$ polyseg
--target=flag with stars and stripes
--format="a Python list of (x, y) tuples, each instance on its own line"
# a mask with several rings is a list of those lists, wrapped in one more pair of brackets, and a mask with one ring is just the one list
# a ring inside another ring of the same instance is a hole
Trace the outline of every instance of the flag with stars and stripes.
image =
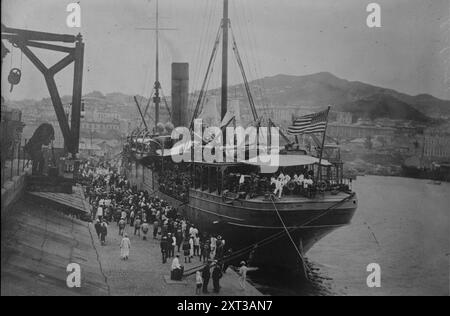
[(315, 113), (300, 117), (294, 120), (292, 125), (288, 127), (288, 134), (295, 135), (321, 133), (325, 132), (327, 124), (329, 109), (318, 113)]

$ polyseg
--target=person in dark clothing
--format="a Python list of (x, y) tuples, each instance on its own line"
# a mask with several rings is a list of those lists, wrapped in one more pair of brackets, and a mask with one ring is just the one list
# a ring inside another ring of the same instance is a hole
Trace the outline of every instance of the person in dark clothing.
[(105, 221), (104, 221), (101, 226), (101, 235), (100, 233), (101, 244), (104, 245), (106, 244), (107, 229), (107, 225)]
[(203, 293), (208, 293), (208, 285), (211, 274), (210, 273), (210, 268), (209, 264), (206, 264), (202, 271), (203, 285)]
[(119, 235), (122, 236), (123, 236), (125, 227), (126, 226), (126, 222), (124, 218), (122, 218), (119, 222)]
[(180, 248), (182, 243), (183, 237), (182, 231), (180, 227), (179, 230), (178, 228), (175, 235), (176, 239), (176, 243), (178, 251), (179, 252), (180, 252)]
[(205, 239), (201, 239), (200, 244), (200, 255), (199, 257), (201, 262), (205, 263), (209, 258), (209, 242), (208, 240), (204, 238)]
[(221, 259), (222, 259), (224, 251), (223, 252), (224, 247), (221, 236), (220, 235), (217, 239), (216, 246), (216, 258), (220, 260)]
[(201, 239), (200, 242), (200, 250), (199, 259), (201, 263), (203, 261), (204, 249), (204, 245), (205, 243), (203, 239)]
[(216, 263), (214, 266), (212, 274), (212, 276), (214, 291), (215, 293), (219, 293), (220, 289), (220, 279), (222, 276), (222, 270), (220, 265)]
[(97, 220), (94, 226), (99, 240), (100, 240), (101, 234), (101, 229), (102, 231), (101, 224), (100, 220)]
[(182, 248), (183, 249), (184, 259), (186, 264), (187, 262), (188, 259), (190, 264), (191, 261), (190, 252), (190, 245), (188, 240), (184, 240)]
[(121, 218), (121, 213), (122, 213), (120, 209), (116, 209), (115, 213), (114, 214), (114, 219), (117, 224), (118, 227), (119, 223), (119, 222)]
[[(223, 267), (222, 271), (224, 272), (222, 273), (226, 273), (226, 272), (230, 264), (228, 260), (224, 260)], [(227, 250), (225, 254), (225, 258), (230, 258), (232, 254), (232, 252), (233, 252), (231, 248)]]
[(138, 216), (135, 220), (134, 225), (134, 235), (136, 235), (137, 234), (140, 238), (140, 234), (142, 222), (140, 218)]
[(153, 238), (156, 239), (157, 239), (158, 229), (159, 224), (158, 220), (155, 220), (153, 224)]
[(168, 246), (168, 239), (166, 235), (164, 235), (161, 240), (160, 244), (162, 257), (162, 262), (165, 263), (167, 262)]

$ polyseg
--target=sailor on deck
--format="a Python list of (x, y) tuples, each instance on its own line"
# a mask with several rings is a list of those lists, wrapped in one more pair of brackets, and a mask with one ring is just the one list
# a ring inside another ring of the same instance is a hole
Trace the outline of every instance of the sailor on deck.
[(297, 174), (294, 175), (294, 179), (295, 183), (299, 186), (302, 186), (304, 181), (304, 175), (302, 174), (301, 173), (298, 177)]
[(284, 176), (283, 183), (283, 188), (288, 185), (288, 184), (291, 180), (291, 176), (290, 178), (289, 174), (287, 174)]
[(284, 186), (289, 182), (291, 178), (289, 177), (291, 176), (287, 175), (286, 176), (281, 172), (277, 178), (272, 178), (271, 181), (272, 184), (275, 184), (275, 188), (274, 193), (276, 196), (278, 193), (278, 198), (281, 198)]
[(239, 187), (238, 191), (240, 191), (243, 184), (244, 186), (245, 182), (245, 175), (242, 174), (239, 179)]
[(304, 186), (304, 188), (309, 198), (310, 196), (311, 198), (311, 190), (313, 186), (314, 183), (311, 177), (312, 176), (308, 176), (308, 178), (304, 180), (303, 184)]

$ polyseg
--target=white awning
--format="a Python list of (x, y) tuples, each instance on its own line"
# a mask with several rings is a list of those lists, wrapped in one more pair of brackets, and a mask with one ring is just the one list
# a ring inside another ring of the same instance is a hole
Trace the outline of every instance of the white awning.
[[(244, 163), (257, 166), (285, 167), (302, 166), (308, 165), (319, 164), (319, 158), (314, 157), (306, 155), (260, 155), (262, 156), (255, 157), (247, 161), (244, 161)], [(323, 166), (332, 166), (327, 160), (322, 159), (321, 164)]]

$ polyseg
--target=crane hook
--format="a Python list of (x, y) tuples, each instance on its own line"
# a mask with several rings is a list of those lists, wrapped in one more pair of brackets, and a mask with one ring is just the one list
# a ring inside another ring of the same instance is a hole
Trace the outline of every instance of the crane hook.
[(21, 70), (17, 68), (12, 68), (8, 76), (8, 81), (11, 85), (10, 92), (12, 92), (14, 85), (16, 85), (20, 82), (21, 78)]

